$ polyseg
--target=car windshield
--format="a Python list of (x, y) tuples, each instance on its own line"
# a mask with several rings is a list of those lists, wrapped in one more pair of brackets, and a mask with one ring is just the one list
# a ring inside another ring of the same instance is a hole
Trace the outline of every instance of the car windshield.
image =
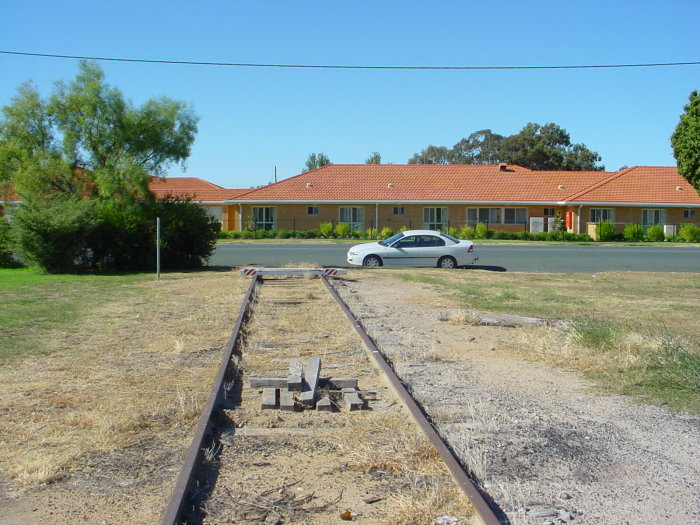
[(378, 245), (379, 244), (383, 246), (388, 246), (399, 239), (403, 237), (405, 235), (401, 232), (400, 232), (382, 241), (379, 241)]
[(448, 239), (454, 243), (459, 243), (460, 241), (456, 238), (447, 234), (443, 233), (440, 233), (440, 236), (444, 237)]

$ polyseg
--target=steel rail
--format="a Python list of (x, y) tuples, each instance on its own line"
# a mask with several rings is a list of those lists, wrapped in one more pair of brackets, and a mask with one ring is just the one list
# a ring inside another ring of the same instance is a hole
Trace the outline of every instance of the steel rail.
[(395, 393), (407, 408), (414, 420), (438, 452), (457, 484), (472, 503), (479, 517), (484, 525), (499, 525), (503, 523), (498, 517), (481, 492), (465, 472), (462, 466), (450, 449), (441, 438), (417, 403), (408, 392), (401, 381), (374, 342), (368, 335), (347, 305), (324, 276), (320, 276), (325, 286), (340, 306), (369, 351), (379, 369), (383, 372)]
[(178, 523), (194, 479), (194, 474), (203, 454), (202, 447), (203, 441), (211, 433), (211, 426), (212, 416), (222, 403), (224, 396), (224, 380), (229, 369), (231, 357), (238, 344), (241, 330), (248, 316), (252, 302), (254, 301), (256, 288), (259, 278), (252, 279), (245, 296), (237, 319), (228, 342), (211, 391), (204, 409), (201, 415), (191, 443), (188, 449), (167, 507), (161, 522), (162, 525), (177, 525)]

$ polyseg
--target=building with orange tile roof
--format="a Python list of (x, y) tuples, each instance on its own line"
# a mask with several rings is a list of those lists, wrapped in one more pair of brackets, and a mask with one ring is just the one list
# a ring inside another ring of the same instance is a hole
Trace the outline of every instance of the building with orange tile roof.
[(149, 188), (158, 199), (170, 196), (195, 202), (220, 221), (224, 230), (318, 230), (321, 223), (347, 223), (352, 230), (421, 228), (445, 230), (486, 223), (490, 229), (536, 232), (550, 230), (558, 213), (565, 219), (565, 227), (569, 232), (595, 234), (595, 227), (601, 220), (610, 220), (620, 232), (626, 224), (664, 225), (670, 235), (682, 224), (700, 224), (700, 194), (672, 167), (637, 166), (614, 172), (586, 171), (534, 171), (515, 165), (330, 164), (256, 189), (227, 189), (195, 177), (176, 177), (151, 180)]
[(226, 229), (317, 229), (322, 222), (347, 223), (354, 229), (390, 227), (395, 230), (402, 228), (457, 229), (483, 222), (493, 229), (536, 232), (549, 230), (558, 211), (565, 218), (567, 230), (574, 233), (592, 233), (600, 220), (611, 220), (620, 231), (628, 223), (669, 225), (674, 227), (697, 220), (700, 196), (674, 167), (635, 167), (615, 172), (534, 171), (517, 166), (499, 165), (356, 165), (329, 165), (247, 192), (237, 197), (228, 210)]

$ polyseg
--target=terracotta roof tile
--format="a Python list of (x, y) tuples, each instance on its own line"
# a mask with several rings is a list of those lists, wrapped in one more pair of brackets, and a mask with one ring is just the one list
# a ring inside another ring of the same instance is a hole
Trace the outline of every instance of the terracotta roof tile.
[(167, 178), (152, 178), (148, 189), (158, 197), (163, 197), (169, 195), (182, 198), (189, 198), (194, 201), (207, 202), (219, 202), (234, 199), (252, 190), (249, 189), (226, 189), (202, 179), (193, 177), (171, 177)]
[(610, 176), (604, 172), (536, 172), (517, 166), (508, 166), (505, 172), (496, 165), (338, 165), (325, 166), (252, 191), (238, 199), (244, 201), (301, 201), (305, 202), (328, 201), (385, 201), (400, 202), (423, 201), (451, 201), (544, 202), (557, 202)]
[(615, 173), (599, 183), (576, 194), (571, 196), (569, 200), (573, 202), (602, 202), (635, 204), (646, 203), (700, 205), (700, 194), (680, 175), (675, 167), (662, 167), (636, 166)]

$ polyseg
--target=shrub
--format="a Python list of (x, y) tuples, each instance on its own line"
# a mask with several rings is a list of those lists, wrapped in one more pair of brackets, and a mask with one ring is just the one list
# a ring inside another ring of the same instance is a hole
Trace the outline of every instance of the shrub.
[(243, 239), (252, 239), (253, 237), (253, 232), (249, 230), (243, 230), (242, 232), (241, 230), (240, 238)]
[(626, 241), (633, 242), (637, 242), (643, 240), (644, 236), (644, 232), (643, 227), (639, 224), (627, 224), (623, 231), (623, 236)]
[(469, 226), (464, 226), (460, 229), (459, 233), (459, 237), (463, 239), (470, 239), (475, 237), (475, 230), (473, 227)]
[(409, 230), (409, 229), (406, 225), (402, 226), (399, 230), (399, 232), (404, 232)]
[(15, 259), (11, 245), (10, 226), (5, 217), (0, 216), (0, 268), (16, 268), (22, 265)]
[(377, 232), (375, 228), (368, 228), (364, 233), (364, 237), (369, 239), (373, 239), (377, 238)]
[(90, 264), (90, 253), (88, 247), (88, 237), (95, 228), (97, 221), (94, 202), (86, 199), (59, 199), (55, 198), (36, 201), (27, 198), (13, 215), (11, 229), (16, 242), (15, 246), (20, 259), (30, 265), (39, 267), (48, 272), (69, 272), (89, 268)]
[(448, 227), (447, 230), (447, 234), (453, 237), (456, 237), (457, 235), (457, 228), (455, 227)]
[(292, 237), (292, 232), (289, 231), (285, 229), (279, 229), (276, 233), (276, 238), (283, 239), (288, 239)]
[(333, 224), (329, 222), (325, 222), (320, 224), (319, 228), (321, 235), (325, 238), (329, 238), (332, 236), (333, 232)]
[(657, 224), (649, 227), (646, 234), (649, 241), (656, 242), (660, 242), (665, 240), (665, 236), (663, 226)]
[(388, 227), (383, 227), (380, 233), (380, 238), (384, 239), (388, 238), (394, 235), (394, 231), (392, 228)]
[(678, 236), (682, 242), (700, 242), (700, 228), (692, 224), (686, 224), (680, 227), (678, 232)]
[(254, 233), (254, 237), (257, 239), (267, 239), (274, 238), (275, 234), (276, 233), (272, 230), (257, 229)]
[(488, 232), (489, 232), (487, 224), (480, 222), (476, 225), (474, 237), (476, 239), (484, 239), (488, 238)]
[[(161, 218), (161, 264), (164, 269), (190, 269), (199, 268), (207, 261), (214, 251), (216, 239), (222, 225), (202, 208), (189, 202), (181, 201), (162, 200), (154, 203), (144, 203), (146, 224), (155, 224), (157, 216)], [(153, 239), (149, 239), (148, 244), (143, 250), (152, 253)], [(155, 266), (152, 260), (147, 266), (137, 269), (149, 269)]]
[(511, 237), (510, 232), (509, 232), (502, 230), (493, 230), (492, 237), (494, 239), (511, 239)]
[(338, 223), (335, 229), (335, 232), (337, 236), (342, 238), (346, 238), (350, 237), (351, 229), (350, 225), (349, 225), (345, 223)]
[(362, 237), (362, 233), (359, 229), (355, 229), (354, 231), (353, 229), (352, 235), (351, 233), (352, 238), (358, 239)]
[(611, 241), (615, 236), (615, 229), (614, 224), (610, 221), (606, 220), (599, 223), (596, 227), (596, 233), (600, 241)]

